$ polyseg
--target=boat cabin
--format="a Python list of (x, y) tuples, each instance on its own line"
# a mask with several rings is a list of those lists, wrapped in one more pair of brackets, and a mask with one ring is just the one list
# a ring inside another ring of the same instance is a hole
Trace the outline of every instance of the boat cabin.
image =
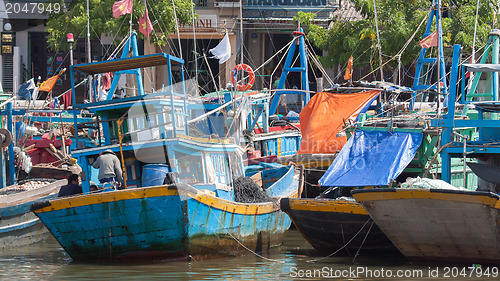
[[(234, 178), (243, 175), (243, 164), (238, 147), (231, 138), (212, 138), (201, 131), (194, 122), (190, 123), (194, 111), (189, 110), (189, 104), (184, 83), (183, 60), (168, 54), (161, 54), (128, 57), (106, 61), (72, 66), (70, 72), (72, 76), (77, 72), (92, 75), (111, 72), (115, 73), (111, 87), (106, 99), (88, 103), (76, 105), (78, 110), (86, 110), (96, 115), (96, 119), (92, 123), (96, 124), (102, 137), (96, 147), (79, 147), (71, 153), (82, 168), (85, 176), (82, 182), (84, 192), (90, 192), (90, 184), (99, 185), (98, 170), (91, 165), (102, 151), (109, 149), (117, 155), (122, 165), (124, 180), (124, 188), (155, 186), (177, 182), (191, 184), (197, 188), (204, 189), (220, 197), (233, 198), (232, 185)], [(149, 94), (145, 94), (141, 82), (141, 68), (164, 66), (169, 70), (166, 86), (162, 90)], [(129, 74), (135, 72), (139, 96), (112, 99), (120, 74)], [(174, 77), (171, 71), (175, 64), (182, 75)], [(75, 117), (75, 131), (84, 125), (77, 122)]]

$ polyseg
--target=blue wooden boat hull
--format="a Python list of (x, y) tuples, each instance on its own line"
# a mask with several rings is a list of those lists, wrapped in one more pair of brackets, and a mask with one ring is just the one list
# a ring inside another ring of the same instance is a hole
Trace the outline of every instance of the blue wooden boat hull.
[[(284, 232), (290, 227), (291, 221), (285, 213), (280, 211), (279, 202), (255, 203), (237, 203), (222, 199), (198, 190), (187, 184), (176, 184), (85, 195), (51, 201), (33, 205), (32, 210), (42, 221), (70, 256), (75, 260), (153, 260), (186, 259), (192, 257), (196, 259), (222, 255), (232, 255), (247, 251), (240, 243), (254, 251), (264, 250), (272, 246), (279, 245), (282, 241)], [(298, 178), (292, 167), (276, 184), (283, 188), (284, 196), (297, 197)]]
[(50, 235), (48, 231), (42, 223), (30, 210), (30, 206), (35, 202), (39, 200), (47, 200), (56, 198), (59, 188), (67, 182), (63, 180), (32, 190), (24, 191), (8, 195), (4, 195), (0, 196), (0, 249), (5, 249), (24, 246), (39, 242), (45, 239)]

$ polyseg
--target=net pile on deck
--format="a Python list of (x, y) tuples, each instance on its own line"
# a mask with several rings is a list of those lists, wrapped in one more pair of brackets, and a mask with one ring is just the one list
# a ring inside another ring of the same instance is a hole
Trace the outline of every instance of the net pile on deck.
[(234, 182), (234, 186), (235, 200), (236, 202), (247, 203), (255, 203), (268, 202), (275, 201), (275, 199), (269, 196), (259, 185), (254, 182), (251, 178), (242, 176), (237, 178)]

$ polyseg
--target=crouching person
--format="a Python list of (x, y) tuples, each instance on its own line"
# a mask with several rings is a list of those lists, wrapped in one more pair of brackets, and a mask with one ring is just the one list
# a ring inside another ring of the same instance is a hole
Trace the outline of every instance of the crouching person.
[(98, 180), (102, 183), (113, 182), (117, 182), (117, 186), (120, 187), (123, 180), (122, 173), (121, 165), (119, 160), (117, 156), (109, 148), (103, 152), (101, 152), (99, 156), (92, 164), (93, 168), (99, 169)]

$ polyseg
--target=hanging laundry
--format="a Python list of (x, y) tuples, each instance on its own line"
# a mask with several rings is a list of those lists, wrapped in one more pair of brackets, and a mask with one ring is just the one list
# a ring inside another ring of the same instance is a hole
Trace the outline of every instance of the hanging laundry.
[(348, 61), (348, 64), (344, 77), (345, 80), (350, 80), (352, 78), (352, 74), (353, 70), (352, 71), (353, 61), (353, 56), (351, 55)]
[(35, 87), (33, 90), (33, 92), (31, 98), (33, 101), (37, 100), (38, 97), (39, 87)]
[(231, 47), (228, 35), (227, 33), (217, 46), (209, 50), (214, 56), (210, 58), (214, 58), (219, 59), (219, 64), (222, 64), (228, 60), (231, 56)]
[(102, 89), (105, 90), (109, 90), (111, 86), (113, 77), (113, 72), (108, 72), (104, 74), (102, 78)]
[(21, 98), (27, 100), (27, 99), (31, 99), (33, 91), (33, 90), (36, 86), (33, 78), (31, 78), (25, 83), (20, 86), (17, 95)]
[(59, 104), (59, 100), (56, 96), (55, 98), (53, 98), (51, 102), (49, 104), (49, 108), (53, 109), (57, 107)]
[(61, 96), (60, 101), (61, 105), (63, 105), (65, 110), (72, 104), (72, 92), (71, 90), (65, 93), (65, 94)]

